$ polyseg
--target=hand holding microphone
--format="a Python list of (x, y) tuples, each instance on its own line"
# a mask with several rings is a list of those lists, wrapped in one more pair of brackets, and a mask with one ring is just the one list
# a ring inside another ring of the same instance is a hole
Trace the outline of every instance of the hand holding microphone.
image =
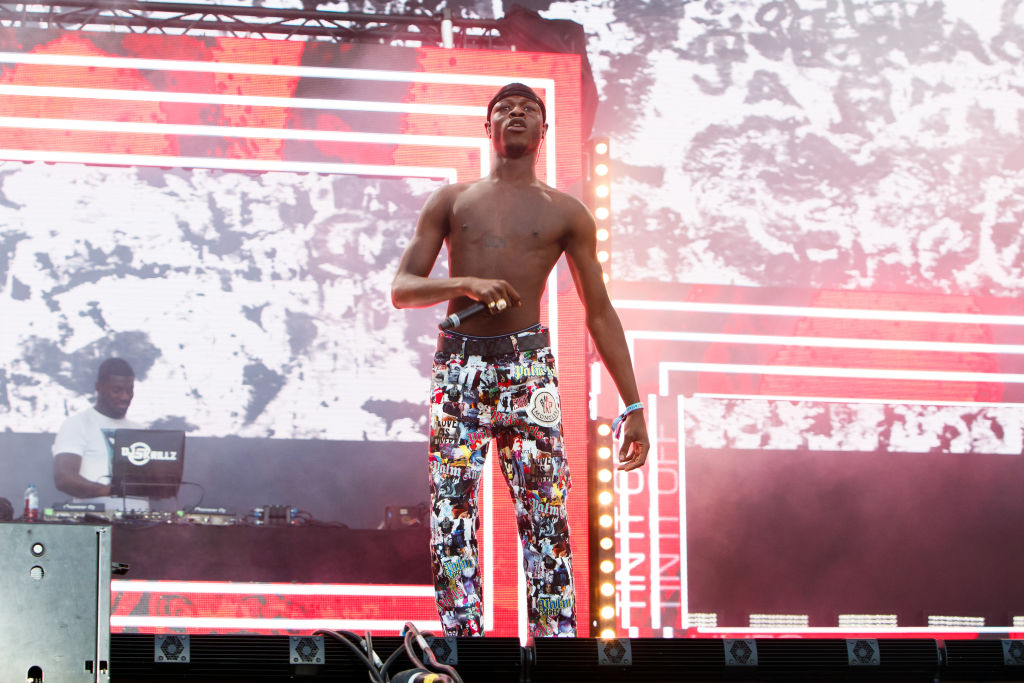
[(438, 325), (439, 329), (443, 331), (452, 329), (459, 326), (467, 319), (479, 313), (487, 308), (484, 304), (477, 302), (469, 306), (448, 316)]
[(476, 300), (473, 304), (447, 316), (439, 325), (439, 330), (449, 330), (459, 326), (469, 318), (485, 310), (489, 311), (491, 315), (496, 315), (504, 311), (511, 305), (521, 305), (521, 299), (509, 283), (503, 280), (489, 280), (472, 278), (471, 286), (466, 295)]

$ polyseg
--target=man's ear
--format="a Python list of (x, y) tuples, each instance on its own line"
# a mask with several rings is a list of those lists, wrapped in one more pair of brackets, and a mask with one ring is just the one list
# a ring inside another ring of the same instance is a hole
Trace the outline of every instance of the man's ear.
[(548, 133), (549, 124), (545, 123), (544, 122), (542, 129), (542, 137), (546, 137), (547, 131)]
[(485, 131), (488, 137), (491, 137), (491, 122), (488, 120), (484, 123)]

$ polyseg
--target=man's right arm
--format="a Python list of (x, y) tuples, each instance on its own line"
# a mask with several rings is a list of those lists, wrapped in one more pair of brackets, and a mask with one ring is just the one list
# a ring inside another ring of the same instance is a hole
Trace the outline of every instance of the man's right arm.
[(438, 189), (431, 196), (420, 213), (414, 235), (402, 256), (391, 290), (392, 305), (397, 308), (420, 308), (461, 297), (465, 297), (488, 304), (504, 299), (513, 305), (519, 305), (520, 297), (507, 281), (473, 277), (429, 278), (448, 231), (452, 203), (463, 186), (449, 185)]
[(90, 498), (107, 496), (111, 493), (109, 484), (102, 484), (85, 479), (80, 474), (80, 470), (82, 458), (78, 454), (63, 452), (54, 456), (54, 482), (57, 489), (76, 498)]

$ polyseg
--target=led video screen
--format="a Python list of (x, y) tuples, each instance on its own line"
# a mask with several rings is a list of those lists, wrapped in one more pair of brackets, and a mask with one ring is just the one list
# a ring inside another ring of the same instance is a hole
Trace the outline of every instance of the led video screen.
[[(580, 170), (579, 58), (572, 56), (245, 39), (18, 30), (0, 33), (0, 280), (3, 284), (0, 395), (6, 430), (0, 437), (1, 495), (17, 502), (26, 484), (35, 482), (48, 514), (60, 519), (67, 497), (53, 486), (51, 443), (63, 420), (93, 403), (98, 362), (115, 354), (130, 361), (137, 377), (129, 418), (150, 428), (186, 431), (185, 470), (177, 498), (154, 500), (143, 519), (116, 519), (113, 559), (132, 565), (126, 577), (114, 581), (114, 630), (217, 632), (308, 631), (324, 626), (397, 633), (406, 619), (439, 631), (430, 576), (427, 529), (427, 377), (443, 306), (398, 312), (390, 304), (390, 282), (426, 197), (443, 183), (477, 179), (491, 167), (484, 127), (487, 100), (507, 81), (526, 81), (547, 99), (551, 128), (537, 167), (540, 178), (567, 191), (578, 186)], [(487, 625), (496, 636), (519, 633), (515, 520), (498, 472), (484, 483), (484, 584), (492, 596)], [(556, 271), (543, 311), (567, 360), (559, 368), (569, 394), (583, 397), (582, 339), (559, 324), (573, 313), (571, 285)], [(585, 469), (583, 400), (576, 412), (566, 409), (566, 435), (578, 439), (569, 456)], [(586, 557), (585, 486), (577, 486), (576, 544)]]
[[(1024, 599), (1013, 570), (1023, 559), (1014, 528), (1024, 511), (1012, 485), (1024, 476), (1022, 432), (1024, 421), (1024, 261), (1021, 122), (1020, 57), (1021, 8), (1016, 3), (922, 2), (842, 2), (744, 0), (727, 3), (686, 3), (670, 9), (626, 2), (635, 14), (618, 13), (613, 31), (580, 11), (562, 13), (587, 24), (593, 43), (601, 46), (602, 125), (613, 141), (611, 288), (634, 355), (655, 447), (646, 471), (616, 478), (617, 624), (622, 633), (640, 636), (781, 632), (815, 629), (963, 628), (1001, 632), (1024, 623)], [(619, 410), (610, 379), (600, 381), (597, 413), (606, 420)]]

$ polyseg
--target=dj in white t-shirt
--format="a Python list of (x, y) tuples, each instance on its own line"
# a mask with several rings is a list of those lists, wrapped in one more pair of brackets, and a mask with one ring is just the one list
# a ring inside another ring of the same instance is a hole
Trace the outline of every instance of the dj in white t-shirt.
[(119, 358), (109, 358), (100, 365), (96, 384), (97, 400), (93, 407), (69, 417), (60, 428), (53, 444), (55, 486), (61, 491), (73, 497), (76, 502), (92, 502), (104, 504), (108, 510), (120, 509), (147, 510), (149, 506), (147, 499), (110, 497), (110, 483), (113, 431), (124, 428), (142, 428), (139, 424), (125, 418), (134, 394), (134, 371), (127, 362)]

